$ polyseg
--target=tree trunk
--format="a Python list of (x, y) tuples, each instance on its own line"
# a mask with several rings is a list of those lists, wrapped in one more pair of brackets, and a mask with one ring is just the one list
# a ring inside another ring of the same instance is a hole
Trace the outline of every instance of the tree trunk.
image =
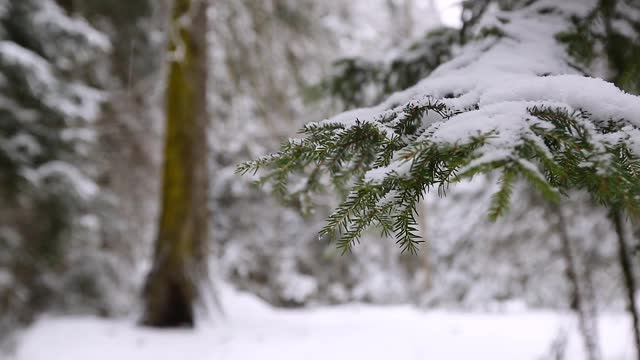
[(157, 327), (190, 326), (194, 324), (194, 303), (198, 296), (197, 282), (206, 277), (205, 257), (208, 234), (208, 188), (206, 131), (208, 122), (206, 96), (206, 51), (207, 7), (206, 0), (174, 0), (168, 35), (169, 39), (168, 52), (169, 59), (166, 95), (166, 124), (161, 211), (152, 268), (147, 278), (144, 290), (144, 313), (142, 321), (144, 325)]
[(630, 253), (627, 242), (623, 216), (620, 210), (614, 210), (612, 213), (612, 217), (618, 240), (619, 256), (620, 265), (622, 270), (624, 283), (627, 294), (628, 310), (632, 318), (633, 324), (633, 328), (634, 340), (636, 348), (636, 357), (640, 360), (640, 319), (635, 299), (635, 295), (637, 290), (633, 270)]
[(567, 232), (566, 221), (561, 208), (554, 207), (554, 211), (557, 218), (557, 230), (561, 241), (562, 251), (566, 265), (566, 275), (571, 287), (571, 306), (577, 312), (580, 331), (583, 337), (586, 352), (588, 360), (598, 360), (602, 358), (601, 356), (598, 336), (597, 317), (593, 296), (593, 292), (589, 290), (593, 287), (589, 283), (591, 279), (587, 274), (580, 271), (576, 260), (576, 256), (569, 236)]

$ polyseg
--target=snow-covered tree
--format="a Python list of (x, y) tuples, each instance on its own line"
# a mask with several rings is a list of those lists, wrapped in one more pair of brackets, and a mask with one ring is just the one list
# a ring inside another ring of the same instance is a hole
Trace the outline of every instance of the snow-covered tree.
[[(417, 230), (416, 207), (426, 190), (437, 190), (443, 195), (452, 184), (479, 174), (498, 173), (499, 182), (489, 209), (490, 218), (496, 219), (504, 215), (509, 207), (515, 182), (521, 178), (537, 189), (545, 201), (556, 203), (574, 191), (586, 191), (595, 202), (609, 209), (619, 234), (623, 233), (621, 213), (637, 218), (640, 195), (637, 174), (639, 167), (639, 98), (624, 91), (634, 92), (639, 5), (631, 1), (489, 1), (467, 2), (461, 40), (462, 47), (453, 57), (411, 88), (394, 94), (378, 105), (347, 112), (321, 122), (308, 124), (303, 129), (304, 138), (289, 140), (279, 153), (240, 166), (239, 172), (263, 171), (259, 183), (269, 185), (277, 195), (288, 200), (303, 199), (331, 184), (349, 195), (330, 217), (321, 233), (336, 239), (339, 248), (348, 252), (367, 228), (375, 225), (383, 235), (394, 235), (403, 251), (416, 252), (420, 241)], [(625, 281), (633, 294), (633, 275), (630, 269), (624, 238), (620, 236)]]
[(371, 60), (364, 56), (343, 58), (334, 63), (332, 73), (318, 85), (317, 89), (327, 96), (335, 97), (343, 107), (352, 108), (376, 104), (394, 92), (406, 89), (414, 85), (440, 65), (451, 58), (459, 37), (459, 30), (445, 27), (441, 27), (430, 31), (417, 40), (407, 46), (403, 46), (390, 56), (386, 56), (381, 59)]
[[(6, 334), (4, 327), (15, 321), (28, 321), (39, 311), (52, 306), (70, 306), (82, 298), (83, 303), (100, 297), (91, 277), (83, 268), (86, 253), (82, 249), (95, 248), (95, 217), (89, 209), (99, 193), (90, 168), (84, 166), (95, 137), (90, 125), (98, 116), (105, 94), (86, 81), (92, 77), (90, 66), (100, 57), (109, 53), (111, 46), (109, 39), (81, 18), (72, 16), (55, 1), (44, 0), (0, 1), (0, 201), (3, 205), (0, 212), (0, 310), (4, 315), (0, 322), (0, 333)], [(63, 298), (65, 292), (75, 294)]]

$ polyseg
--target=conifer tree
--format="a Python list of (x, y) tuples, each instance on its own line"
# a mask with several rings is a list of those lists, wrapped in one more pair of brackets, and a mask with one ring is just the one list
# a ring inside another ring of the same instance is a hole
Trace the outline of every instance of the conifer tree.
[[(598, 66), (605, 66), (609, 72), (604, 76), (622, 89), (632, 94), (640, 95), (640, 81), (638, 75), (640, 71), (640, 5), (632, 1), (624, 1), (602, 0), (595, 8), (582, 19), (573, 19), (573, 25), (571, 30), (560, 35), (560, 39), (568, 44), (570, 52), (582, 67), (592, 71)], [(610, 211), (610, 217), (617, 236), (619, 259), (624, 286), (627, 294), (627, 306), (632, 318), (637, 355), (640, 359), (640, 314), (635, 300), (637, 289), (634, 266), (628, 237), (631, 233), (627, 229), (624, 211), (622, 211), (620, 202), (615, 202)], [(637, 216), (631, 217), (637, 221)]]
[[(624, 91), (633, 91), (637, 59), (634, 55), (637, 38), (635, 31), (640, 20), (637, 3), (625, 0), (577, 1), (480, 1), (465, 3), (465, 23), (460, 40), (464, 45), (459, 53), (413, 87), (392, 95), (379, 105), (347, 112), (323, 121), (306, 125), (302, 130), (303, 138), (287, 141), (278, 153), (241, 165), (238, 172), (260, 172), (259, 184), (268, 184), (276, 195), (286, 200), (305, 199), (330, 184), (347, 194), (343, 202), (329, 218), (321, 233), (331, 237), (343, 251), (349, 251), (366, 229), (375, 225), (384, 236), (394, 236), (403, 251), (416, 252), (421, 241), (417, 233), (416, 207), (425, 191), (436, 190), (444, 196), (449, 185), (478, 174), (499, 173), (499, 187), (488, 210), (490, 218), (497, 219), (507, 211), (517, 178), (530, 182), (547, 201), (557, 202), (575, 190), (587, 191), (594, 201), (618, 214), (637, 217), (640, 203), (639, 179), (640, 99)], [(599, 56), (603, 48), (613, 75), (603, 74), (601, 64), (592, 64)], [(627, 46), (609, 46), (614, 40)], [(300, 175), (306, 180), (298, 185)], [(288, 186), (293, 179), (296, 187)]]
[(83, 165), (92, 144), (91, 123), (97, 116), (105, 94), (88, 83), (88, 69), (100, 57), (109, 53), (111, 46), (109, 39), (83, 19), (72, 15), (52, 0), (5, 1), (0, 1), (0, 204), (0, 312), (7, 315), (0, 322), (0, 336), (8, 333), (3, 326), (13, 326), (12, 321), (27, 322), (40, 311), (72, 302), (75, 296), (63, 296), (70, 290), (85, 300), (97, 296), (91, 283), (72, 262), (82, 258), (75, 250), (74, 241), (85, 241), (79, 234), (92, 219), (87, 207), (100, 191)]
[(440, 65), (451, 58), (454, 45), (459, 41), (459, 30), (445, 27), (440, 27), (430, 31), (407, 47), (403, 48), (392, 58), (383, 60), (371, 60), (362, 56), (344, 58), (334, 62), (330, 76), (313, 87), (325, 96), (333, 98), (346, 109), (374, 105), (393, 93), (410, 87), (429, 74)]

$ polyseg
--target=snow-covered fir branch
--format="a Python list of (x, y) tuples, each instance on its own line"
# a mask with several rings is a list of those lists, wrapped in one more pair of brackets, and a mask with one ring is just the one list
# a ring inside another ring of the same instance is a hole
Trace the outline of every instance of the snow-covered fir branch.
[[(639, 168), (640, 98), (626, 93), (607, 81), (592, 77), (575, 64), (578, 60), (562, 40), (562, 34), (569, 34), (576, 19), (587, 19), (597, 8), (598, 1), (571, 1), (561, 2), (539, 0), (512, 2), (510, 9), (490, 8), (472, 30), (473, 40), (467, 43), (456, 56), (411, 88), (394, 94), (377, 106), (350, 111), (305, 127), (303, 141), (288, 142), (279, 153), (239, 166), (239, 172), (266, 170), (260, 183), (271, 183), (281, 196), (291, 197), (287, 190), (291, 173), (307, 174), (311, 183), (317, 182), (315, 175), (318, 168), (330, 174), (337, 188), (348, 188), (350, 195), (329, 219), (324, 231), (341, 239), (339, 246), (346, 251), (360, 238), (363, 230), (373, 224), (379, 224), (386, 235), (394, 233), (403, 249), (413, 252), (419, 240), (415, 227), (415, 207), (423, 192), (433, 188), (446, 189), (448, 185), (475, 174), (499, 171), (502, 181), (489, 212), (494, 219), (507, 211), (513, 183), (518, 177), (528, 180), (550, 200), (558, 200), (557, 194), (579, 189), (588, 191), (596, 200), (609, 207), (637, 214), (640, 207)], [(395, 194), (392, 201), (388, 201), (388, 194)]]

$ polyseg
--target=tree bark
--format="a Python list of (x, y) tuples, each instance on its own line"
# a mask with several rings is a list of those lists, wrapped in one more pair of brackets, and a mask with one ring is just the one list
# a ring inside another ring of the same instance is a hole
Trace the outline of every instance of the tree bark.
[(635, 298), (637, 290), (629, 248), (627, 242), (623, 216), (620, 210), (614, 210), (611, 215), (613, 220), (614, 225), (617, 236), (619, 252), (619, 260), (623, 276), (624, 283), (627, 294), (628, 310), (632, 318), (633, 324), (633, 328), (634, 340), (636, 348), (636, 357), (640, 360), (640, 318)]
[(207, 207), (208, 193), (207, 150), (207, 112), (206, 91), (207, 87), (206, 54), (207, 0), (174, 0), (168, 35), (169, 39), (168, 50), (169, 61), (166, 94), (166, 121), (161, 209), (152, 268), (146, 280), (144, 291), (144, 313), (141, 324), (157, 327), (194, 326), (194, 303), (198, 298), (198, 282), (207, 276), (205, 258), (208, 235), (209, 212)]

